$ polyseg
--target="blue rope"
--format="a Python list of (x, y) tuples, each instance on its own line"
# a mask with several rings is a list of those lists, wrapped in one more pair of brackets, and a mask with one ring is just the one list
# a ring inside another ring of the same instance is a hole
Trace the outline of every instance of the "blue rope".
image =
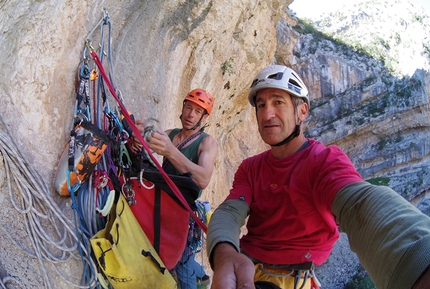
[[(79, 243), (83, 245), (87, 252), (90, 252), (88, 244), (85, 236), (82, 232), (82, 223), (81, 221), (83, 218), (79, 210), (78, 204), (75, 197), (74, 193), (70, 193), (72, 201), (71, 207), (74, 211), (74, 218), (76, 233), (77, 238)], [(78, 245), (82, 263), (84, 268), (84, 271), (83, 269), (85, 283), (82, 285), (88, 285), (91, 289), (91, 281), (92, 277), (97, 275), (93, 272), (93, 268), (85, 260), (85, 256), (81, 246)], [(89, 258), (91, 256), (86, 256)], [(96, 280), (98, 278), (93, 278)]]

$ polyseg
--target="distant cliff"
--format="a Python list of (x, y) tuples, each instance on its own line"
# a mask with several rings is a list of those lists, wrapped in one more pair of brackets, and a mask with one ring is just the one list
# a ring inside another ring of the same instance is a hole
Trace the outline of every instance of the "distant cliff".
[(327, 144), (337, 144), (348, 154), (364, 178), (374, 183), (388, 185), (410, 201), (417, 197), (421, 200), (430, 189), (430, 110), (429, 102), (430, 86), (430, 17), (406, 1), (365, 1), (351, 10), (335, 12), (319, 20), (299, 20), (296, 25), (290, 25), (281, 20), (278, 24), (278, 46), (277, 59), (296, 68), (310, 86), (311, 108), (306, 131), (308, 136), (318, 139)]
[[(278, 22), (276, 61), (292, 66), (298, 71), (310, 88), (311, 110), (306, 125), (306, 135), (319, 140), (326, 144), (336, 144), (346, 152), (364, 178), (373, 184), (388, 185), (428, 215), (430, 211), (428, 195), (430, 191), (430, 109), (429, 101), (430, 89), (430, 16), (407, 1), (364, 1), (352, 9), (334, 12), (320, 19), (283, 19)], [(350, 252), (346, 235), (342, 234), (341, 238), (327, 262), (316, 271), (325, 288), (372, 288), (372, 282), (368, 279), (355, 254)]]

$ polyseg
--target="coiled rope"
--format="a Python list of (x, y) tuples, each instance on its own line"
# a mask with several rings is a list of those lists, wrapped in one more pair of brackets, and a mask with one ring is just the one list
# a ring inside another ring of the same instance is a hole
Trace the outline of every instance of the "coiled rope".
[[(25, 158), (19, 150), (10, 133), (0, 113), (0, 152), (3, 159), (10, 201), (16, 211), (23, 216), (26, 231), (31, 244), (31, 248), (26, 248), (12, 237), (11, 232), (5, 229), (5, 224), (0, 224), (3, 233), (8, 236), (11, 241), (27, 255), (38, 260), (45, 288), (52, 288), (50, 284), (50, 277), (45, 266), (46, 262), (50, 263), (58, 275), (67, 283), (73, 286), (81, 288), (91, 288), (88, 286), (94, 286), (96, 276), (92, 276), (91, 284), (87, 286), (80, 285), (66, 277), (58, 268), (58, 263), (65, 263), (71, 259), (69, 258), (80, 259), (77, 249), (85, 251), (85, 255), (90, 256), (84, 247), (78, 248), (78, 241), (75, 232), (73, 223), (64, 214), (51, 197), (51, 193), (46, 183), (36, 170), (27, 162)], [(16, 283), (20, 283), (17, 279), (9, 276), (0, 281), (1, 288), (5, 288), (6, 282), (14, 281)], [(95, 263), (88, 257), (85, 261), (97, 271)], [(49, 231), (45, 230), (49, 227)]]

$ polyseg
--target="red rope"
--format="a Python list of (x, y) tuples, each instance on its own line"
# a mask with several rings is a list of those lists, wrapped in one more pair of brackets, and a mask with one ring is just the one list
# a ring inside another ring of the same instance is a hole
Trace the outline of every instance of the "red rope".
[(184, 197), (177, 187), (175, 183), (171, 180), (167, 174), (163, 169), (156, 158), (152, 155), (151, 151), (142, 136), (141, 133), (134, 123), (128, 111), (118, 97), (113, 86), (110, 81), (98, 56), (94, 50), (92, 50), (91, 54), (95, 62), (98, 67), (101, 74), (111, 93), (117, 102), (120, 107), (123, 114), (133, 132), (138, 139), (144, 147), (150, 157), (156, 165), (163, 177), (182, 204), (189, 212), (203, 231), (207, 234), (207, 228), (201, 219), (197, 217), (190, 207), (186, 201)]

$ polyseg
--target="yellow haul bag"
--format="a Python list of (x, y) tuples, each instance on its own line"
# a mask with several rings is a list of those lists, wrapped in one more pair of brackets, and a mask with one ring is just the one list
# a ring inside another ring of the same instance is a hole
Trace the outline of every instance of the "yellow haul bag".
[(176, 289), (177, 287), (175, 280), (166, 268), (144, 232), (131, 211), (127, 202), (122, 194), (119, 194), (119, 199), (112, 207), (106, 227), (91, 238), (91, 244), (94, 254), (99, 266), (102, 270), (112, 286), (116, 289), (128, 288), (167, 289)]

